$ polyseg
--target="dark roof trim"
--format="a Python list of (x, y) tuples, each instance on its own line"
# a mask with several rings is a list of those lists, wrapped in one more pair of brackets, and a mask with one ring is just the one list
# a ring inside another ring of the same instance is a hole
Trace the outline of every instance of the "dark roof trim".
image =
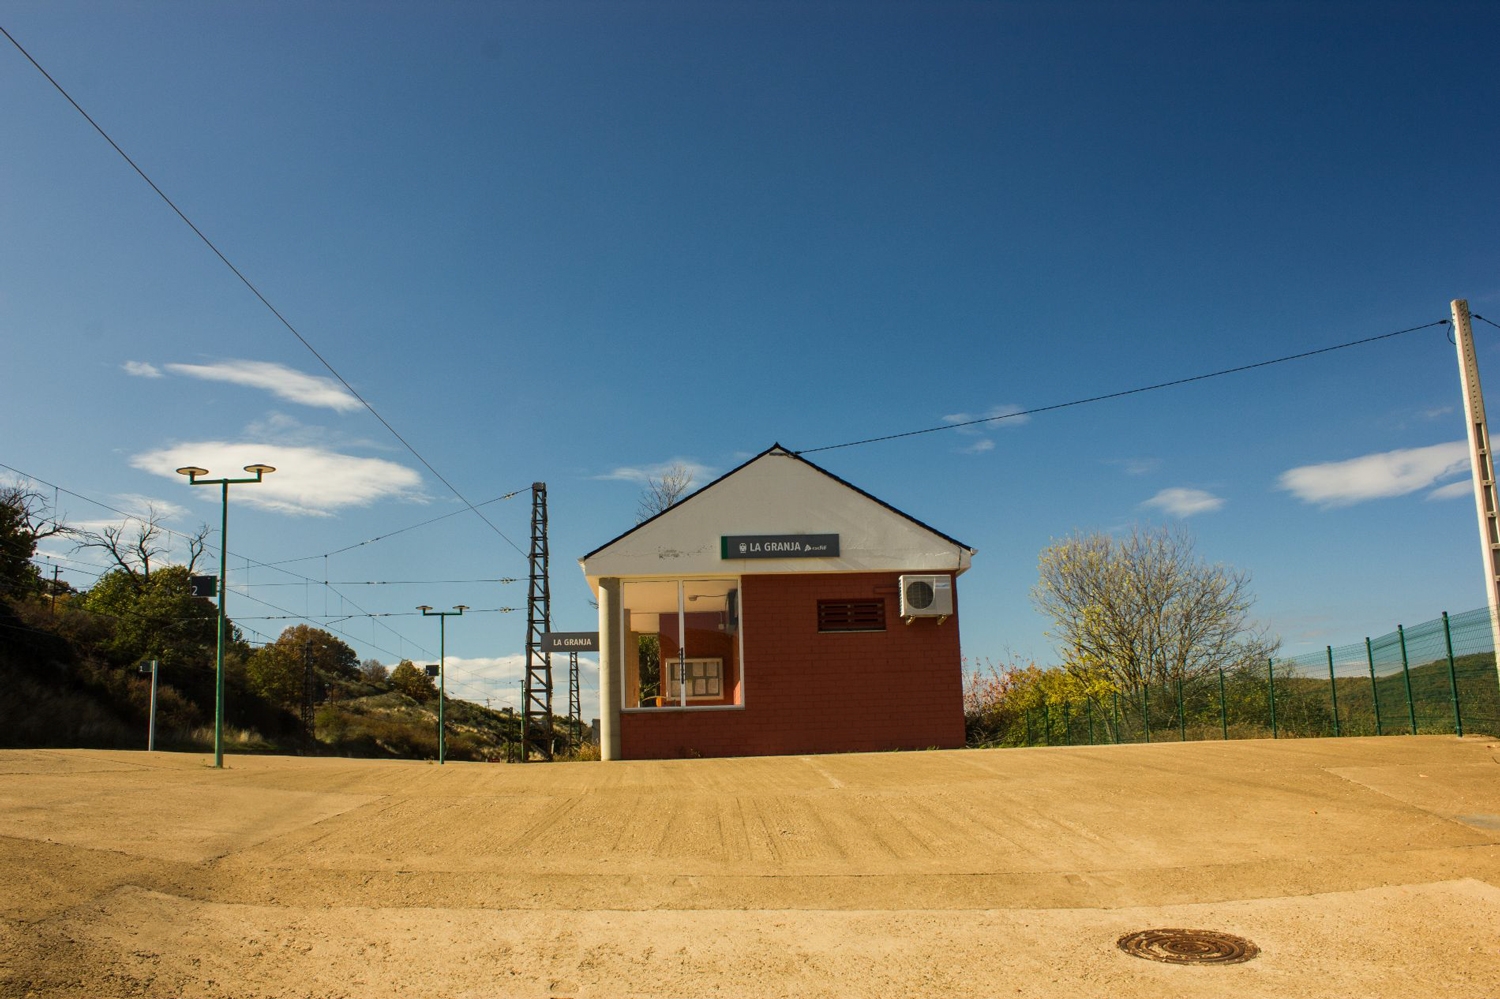
[(971, 556), (975, 553), (975, 549), (915, 518), (801, 456), (777, 443), (751, 458), (670, 506), (605, 543), (582, 557), (580, 562), (588, 559), (666, 514), (691, 501), (749, 465), (769, 455), (776, 454), (795, 459), (912, 523), (969, 552)]

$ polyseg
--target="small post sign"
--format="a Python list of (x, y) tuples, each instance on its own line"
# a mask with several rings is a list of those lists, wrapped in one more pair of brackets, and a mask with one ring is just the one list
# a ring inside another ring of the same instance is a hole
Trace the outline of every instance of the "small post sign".
[(558, 653), (599, 652), (599, 632), (547, 632), (542, 634), (540, 651), (544, 653)]
[(192, 575), (190, 579), (190, 591), (192, 596), (197, 597), (213, 598), (217, 596), (217, 577), (210, 575)]
[(726, 560), (741, 559), (823, 558), (834, 558), (840, 556), (839, 534), (794, 534), (781, 535), (721, 536), (721, 558)]

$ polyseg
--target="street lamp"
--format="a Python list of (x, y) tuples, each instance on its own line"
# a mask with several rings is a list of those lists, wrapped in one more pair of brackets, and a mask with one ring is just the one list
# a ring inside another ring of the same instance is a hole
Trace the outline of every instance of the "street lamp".
[(430, 605), (420, 605), (416, 608), (421, 611), (423, 616), (439, 616), (440, 625), (439, 703), (439, 765), (445, 764), (445, 729), (444, 716), (445, 694), (445, 620), (447, 616), (462, 616), (463, 612), (468, 609), (466, 605), (455, 605), (454, 610), (443, 612), (433, 611)]
[(227, 511), (229, 484), (258, 483), (263, 480), (263, 475), (276, 471), (274, 467), (261, 463), (244, 466), (244, 471), (254, 473), (254, 478), (233, 478), (205, 479), (200, 477), (209, 475), (208, 470), (193, 465), (176, 469), (177, 473), (187, 476), (191, 485), (222, 485), (221, 549), (219, 585), (216, 672), (215, 734), (214, 739), (215, 768), (223, 768), (223, 741), (222, 737), (225, 687), (224, 659), (226, 624)]

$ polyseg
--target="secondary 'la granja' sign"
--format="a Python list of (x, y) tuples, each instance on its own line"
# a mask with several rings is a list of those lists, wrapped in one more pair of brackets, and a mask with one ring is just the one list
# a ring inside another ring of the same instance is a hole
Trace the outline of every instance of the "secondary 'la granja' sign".
[(830, 558), (839, 556), (839, 534), (794, 534), (780, 535), (721, 536), (721, 559), (811, 558)]

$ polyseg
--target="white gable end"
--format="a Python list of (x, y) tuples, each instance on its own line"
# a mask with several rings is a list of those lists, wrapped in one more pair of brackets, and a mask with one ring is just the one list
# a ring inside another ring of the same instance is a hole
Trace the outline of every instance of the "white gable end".
[[(683, 576), (690, 575), (876, 571), (961, 572), (969, 568), (971, 550), (901, 514), (783, 450), (773, 449), (580, 561), (591, 586), (601, 577)], [(722, 559), (721, 538), (728, 536), (761, 535), (830, 535), (839, 536), (838, 557)]]

